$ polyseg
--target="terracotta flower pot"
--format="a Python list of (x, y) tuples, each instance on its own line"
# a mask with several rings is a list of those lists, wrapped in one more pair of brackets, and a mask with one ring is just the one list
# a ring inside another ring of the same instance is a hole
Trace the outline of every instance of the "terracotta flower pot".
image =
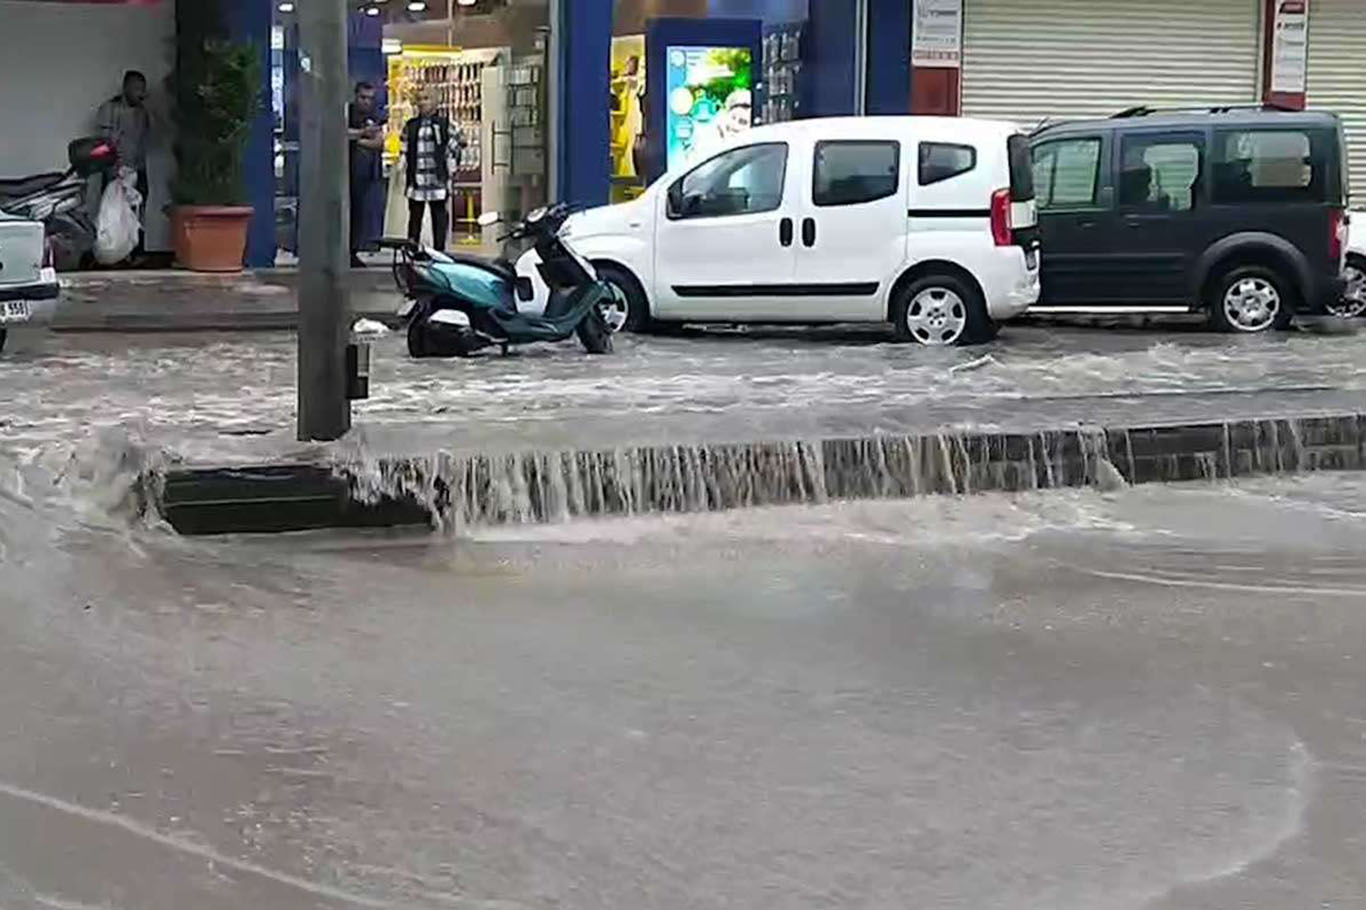
[(218, 206), (176, 206), (171, 211), (171, 224), (174, 248), (177, 264), (189, 270), (203, 272), (239, 272), (243, 270), (248, 228), (254, 209), (250, 207)]

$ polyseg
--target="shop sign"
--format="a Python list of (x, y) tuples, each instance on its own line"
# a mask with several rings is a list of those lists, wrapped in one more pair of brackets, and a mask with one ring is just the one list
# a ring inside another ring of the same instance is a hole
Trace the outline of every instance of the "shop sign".
[(1271, 92), (1277, 94), (1302, 95), (1306, 92), (1308, 43), (1309, 0), (1275, 0), (1274, 28), (1272, 41)]
[(944, 68), (961, 68), (963, 0), (914, 0), (913, 7), (911, 45), (911, 64), (917, 67)]

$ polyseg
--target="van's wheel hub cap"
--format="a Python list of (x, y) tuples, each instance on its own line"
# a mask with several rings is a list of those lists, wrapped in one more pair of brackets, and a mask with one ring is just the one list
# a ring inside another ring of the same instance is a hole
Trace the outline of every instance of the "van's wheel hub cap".
[(911, 301), (906, 314), (906, 327), (911, 335), (923, 345), (951, 345), (958, 342), (966, 329), (967, 321), (966, 307), (962, 298), (950, 289), (937, 287), (924, 289)]
[(1273, 324), (1281, 308), (1280, 294), (1272, 283), (1262, 278), (1245, 278), (1233, 284), (1227, 291), (1224, 300), (1224, 311), (1229, 323), (1239, 331), (1254, 332), (1265, 330)]
[(1343, 272), (1346, 280), (1346, 287), (1342, 298), (1333, 309), (1334, 315), (1347, 318), (1354, 318), (1366, 313), (1366, 271), (1360, 265), (1348, 264)]
[(613, 282), (607, 281), (606, 285), (610, 295), (599, 304), (599, 310), (609, 331), (614, 334), (620, 332), (626, 325), (629, 315), (629, 300), (623, 290)]

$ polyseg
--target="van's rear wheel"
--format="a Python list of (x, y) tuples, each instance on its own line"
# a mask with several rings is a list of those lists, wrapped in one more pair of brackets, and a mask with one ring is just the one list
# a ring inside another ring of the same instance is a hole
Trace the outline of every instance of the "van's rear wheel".
[(996, 334), (996, 326), (989, 317), (979, 292), (959, 277), (947, 273), (926, 276), (916, 280), (900, 291), (891, 309), (896, 340), (934, 346), (945, 346), (975, 344), (990, 340)]
[(1221, 331), (1245, 334), (1252, 334), (1288, 327), (1293, 317), (1293, 291), (1286, 279), (1276, 270), (1262, 266), (1246, 265), (1232, 268), (1214, 282), (1208, 303), (1214, 327)]

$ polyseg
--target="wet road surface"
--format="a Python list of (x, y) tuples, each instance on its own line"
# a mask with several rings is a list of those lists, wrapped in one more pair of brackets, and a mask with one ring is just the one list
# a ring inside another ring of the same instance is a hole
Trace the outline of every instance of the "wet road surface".
[[(915, 430), (958, 424), (992, 424), (1035, 429), (1080, 420), (1124, 423), (1354, 410), (1366, 388), (1366, 344), (1359, 335), (1290, 334), (1241, 339), (1183, 328), (1151, 332), (1011, 325), (992, 346), (938, 351), (888, 343), (884, 332), (842, 330), (767, 330), (655, 338), (621, 337), (615, 355), (589, 359), (573, 344), (534, 347), (506, 359), (495, 354), (469, 361), (412, 361), (396, 336), (376, 345), (371, 400), (356, 406), (356, 421), (376, 448), (428, 450), (433, 446), (549, 447), (706, 439), (727, 441)], [(293, 335), (264, 333), (214, 336), (116, 335), (16, 337), (15, 350), (0, 357), (0, 431), (9, 446), (30, 447), (87, 439), (100, 428), (115, 428), (197, 460), (222, 461), (241, 449), (250, 457), (273, 446), (292, 447), (295, 396)]]
[(1023, 909), (1366, 907), (1366, 481), (1330, 474), (1244, 484), (935, 499), (494, 530), (466, 539), (334, 535), (190, 542), (128, 527), (8, 488), (0, 500), (0, 899), (6, 910), (373, 907), (455, 908), (916, 907)]

